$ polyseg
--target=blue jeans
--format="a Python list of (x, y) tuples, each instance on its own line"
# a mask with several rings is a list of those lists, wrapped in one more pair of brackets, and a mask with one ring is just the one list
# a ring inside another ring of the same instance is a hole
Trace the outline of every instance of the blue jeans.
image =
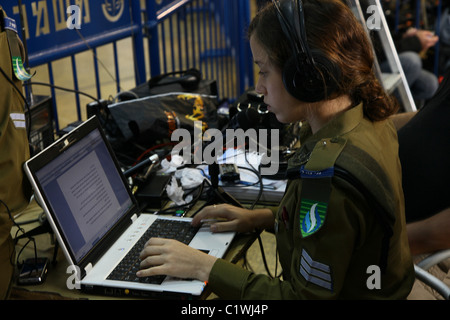
[[(399, 59), (414, 100), (426, 100), (431, 98), (437, 90), (439, 84), (436, 75), (422, 68), (422, 61), (418, 53), (410, 51), (399, 53)], [(382, 72), (389, 72), (390, 70), (387, 62), (382, 62), (380, 66)]]

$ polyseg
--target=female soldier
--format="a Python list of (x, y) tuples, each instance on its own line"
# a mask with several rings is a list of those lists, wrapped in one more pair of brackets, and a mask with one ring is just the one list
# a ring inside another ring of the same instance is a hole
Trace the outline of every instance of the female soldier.
[(368, 299), (372, 298), (395, 299), (406, 298), (415, 279), (405, 231), (404, 208), (396, 131), (390, 121), (386, 119), (396, 111), (396, 105), (385, 95), (372, 70), (374, 59), (369, 41), (363, 29), (348, 7), (338, 0), (310, 0), (302, 2), (298, 0), (284, 0), (271, 3), (258, 13), (250, 25), (248, 33), (254, 60), (260, 69), (260, 76), (256, 88), (279, 121), (285, 123), (302, 121), (301, 147), (289, 163), (289, 181), (284, 198), (276, 212), (266, 209), (249, 210), (224, 204), (205, 208), (193, 219), (195, 225), (207, 218), (227, 219), (211, 226), (213, 232), (233, 231), (246, 232), (258, 229), (275, 229), (280, 262), (283, 270), (283, 280), (253, 273), (170, 240), (150, 239), (141, 254), (143, 270), (137, 276), (164, 274), (208, 281), (210, 287), (219, 297), (227, 299)]

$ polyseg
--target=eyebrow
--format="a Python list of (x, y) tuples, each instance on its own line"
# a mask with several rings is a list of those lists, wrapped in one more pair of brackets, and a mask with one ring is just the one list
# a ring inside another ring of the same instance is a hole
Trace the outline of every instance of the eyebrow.
[(264, 66), (268, 63), (263, 61), (258, 60), (254, 60), (254, 63), (259, 66), (259, 67)]

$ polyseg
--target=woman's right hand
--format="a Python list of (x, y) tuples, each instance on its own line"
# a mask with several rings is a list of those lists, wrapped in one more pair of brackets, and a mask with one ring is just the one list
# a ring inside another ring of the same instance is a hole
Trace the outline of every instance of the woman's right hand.
[(218, 205), (208, 206), (203, 209), (193, 218), (192, 225), (198, 226), (207, 220), (210, 224), (210, 230), (215, 233), (220, 232), (234, 231), (235, 232), (251, 232), (258, 228), (264, 229), (268, 220), (267, 228), (273, 225), (273, 213), (268, 209), (260, 209), (252, 210), (234, 206), (227, 204), (220, 204)]

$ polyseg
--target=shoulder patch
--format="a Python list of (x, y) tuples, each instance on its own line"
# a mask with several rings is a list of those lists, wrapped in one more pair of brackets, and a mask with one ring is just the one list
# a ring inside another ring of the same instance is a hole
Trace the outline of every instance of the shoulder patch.
[(301, 199), (300, 216), (300, 229), (303, 239), (317, 232), (322, 226), (324, 224), (328, 205), (326, 202), (322, 202), (305, 199)]
[(313, 151), (309, 162), (299, 170), (300, 176), (303, 180), (302, 185), (300, 209), (300, 231), (303, 238), (308, 237), (317, 232), (324, 225), (326, 217), (329, 199), (331, 191), (331, 180), (334, 175), (334, 164), (336, 159), (340, 154), (346, 143), (346, 140), (334, 138), (335, 139), (325, 139), (318, 142)]

